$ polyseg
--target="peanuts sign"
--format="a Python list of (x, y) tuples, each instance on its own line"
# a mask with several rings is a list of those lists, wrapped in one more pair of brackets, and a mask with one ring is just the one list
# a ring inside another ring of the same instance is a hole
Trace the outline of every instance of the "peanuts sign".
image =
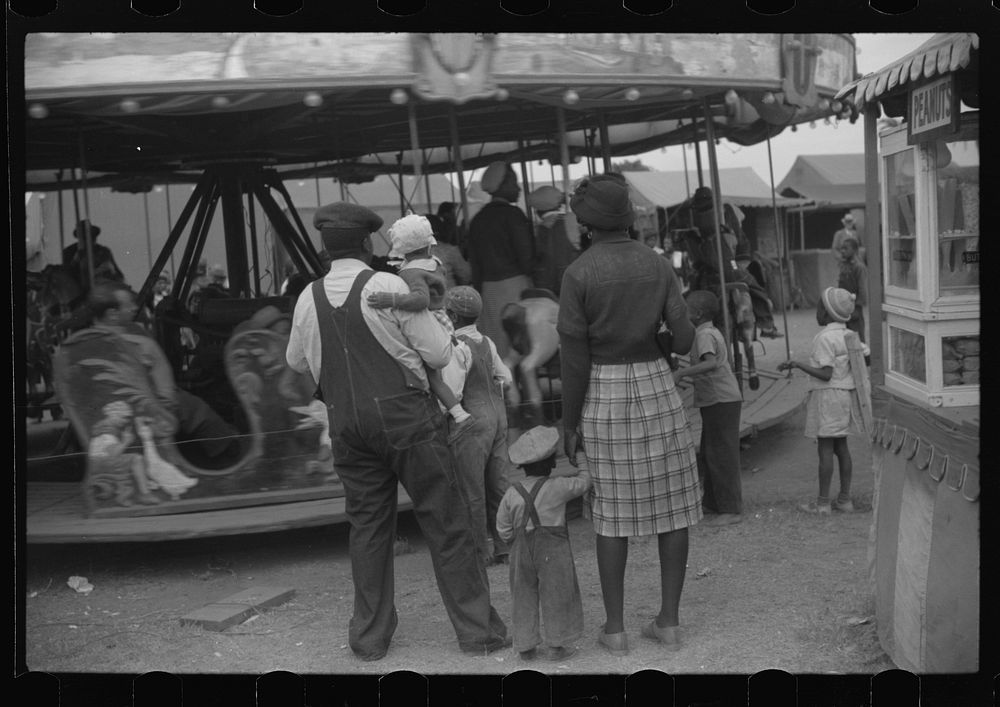
[(938, 138), (941, 134), (954, 132), (958, 129), (959, 109), (953, 74), (911, 89), (909, 95), (908, 144), (913, 144)]

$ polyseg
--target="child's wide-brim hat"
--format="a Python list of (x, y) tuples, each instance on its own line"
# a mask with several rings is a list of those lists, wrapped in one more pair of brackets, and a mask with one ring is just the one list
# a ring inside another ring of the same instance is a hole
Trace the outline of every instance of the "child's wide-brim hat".
[(856, 297), (857, 296), (841, 288), (827, 287), (822, 294), (822, 300), (824, 307), (829, 315), (836, 321), (843, 323), (847, 322), (853, 314), (855, 306)]
[(555, 454), (558, 445), (559, 435), (558, 430), (552, 427), (536, 426), (523, 434), (510, 446), (508, 451), (511, 462), (517, 466), (521, 466), (545, 460)]
[(429, 220), (422, 215), (410, 214), (395, 221), (389, 230), (389, 236), (391, 240), (391, 249), (389, 253), (389, 258), (401, 258), (407, 254), (425, 247), (437, 244), (437, 242), (433, 234), (433, 229)]

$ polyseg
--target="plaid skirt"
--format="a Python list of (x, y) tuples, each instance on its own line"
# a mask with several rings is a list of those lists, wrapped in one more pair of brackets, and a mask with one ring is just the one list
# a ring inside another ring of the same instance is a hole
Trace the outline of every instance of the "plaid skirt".
[(581, 430), (587, 463), (593, 479), (590, 513), (596, 534), (615, 537), (651, 535), (680, 529), (696, 524), (702, 517), (701, 492), (694, 446), (689, 423), (667, 362), (660, 358), (653, 361), (627, 364), (592, 364), (589, 383), (581, 418)]

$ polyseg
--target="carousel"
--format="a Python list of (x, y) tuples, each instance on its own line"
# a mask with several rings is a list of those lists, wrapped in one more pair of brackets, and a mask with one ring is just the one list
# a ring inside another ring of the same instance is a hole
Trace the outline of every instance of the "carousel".
[(906, 56), (843, 87), (837, 98), (864, 114), (868, 214), (881, 213), (881, 241), (868, 243), (870, 290), (877, 335), (872, 337), (873, 461), (876, 493), (870, 559), (879, 640), (897, 666), (918, 673), (970, 673), (979, 669), (980, 465), (980, 347), (979, 36), (969, 33), (940, 33)]
[[(401, 211), (431, 209), (430, 174), (453, 173), (462, 212), (469, 219), (467, 172), (499, 160), (520, 164), (524, 194), (532, 188), (528, 165), (541, 160), (560, 167), (563, 194), (570, 195), (569, 165), (586, 159), (590, 171), (610, 171), (612, 158), (672, 145), (705, 142), (709, 175), (697, 179), (712, 192), (703, 250), (722, 261), (721, 228), (725, 221), (714, 146), (722, 138), (745, 145), (768, 141), (790, 125), (849, 114), (834, 93), (855, 75), (853, 38), (840, 34), (446, 34), (32, 34), (25, 46), (26, 192), (46, 194), (56, 227), (47, 226), (48, 263), (29, 274), (25, 342), (29, 386), (19, 394), (27, 459), (19, 460), (18, 477), (24, 480), (28, 543), (140, 541), (266, 531), (344, 521), (343, 489), (331, 458), (325, 405), (314, 398), (315, 384), (286, 367), (287, 315), (294, 305), (264, 264), (272, 249), (309, 280), (324, 274), (316, 236), (305, 226), (288, 185), (313, 180), (317, 199), (335, 183), (346, 200), (351, 186), (383, 175), (397, 187)], [(76, 224), (99, 224), (112, 212), (97, 191), (138, 194), (148, 205), (160, 186), (167, 188), (167, 227), (131, 224), (128, 235), (106, 244), (136, 260), (137, 316), (129, 325), (154, 335), (172, 369), (177, 388), (200, 398), (237, 431), (237, 451), (223, 462), (209, 463), (196, 450), (198, 440), (179, 439), (177, 415), (162, 398), (143, 361), (89, 323), (82, 296), (94, 283), (97, 247), (86, 237), (77, 248), (85, 276), (72, 283), (59, 257)], [(198, 269), (215, 236), (221, 244), (228, 282), (209, 297)], [(158, 278), (168, 267), (176, 275), (168, 292), (154, 296)], [(187, 197), (172, 216), (169, 198), (181, 186)], [(724, 309), (725, 332), (738, 322)], [(47, 419), (28, 425), (28, 410)], [(409, 504), (400, 488), (401, 510)]]

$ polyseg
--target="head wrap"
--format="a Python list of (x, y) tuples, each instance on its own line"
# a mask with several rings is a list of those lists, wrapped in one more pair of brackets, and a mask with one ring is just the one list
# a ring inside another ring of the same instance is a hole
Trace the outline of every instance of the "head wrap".
[(510, 169), (507, 163), (502, 161), (495, 161), (488, 166), (481, 177), (480, 185), (484, 192), (491, 194), (495, 193), (499, 189)]
[(852, 315), (855, 307), (856, 295), (853, 294), (841, 288), (829, 287), (822, 292), (822, 303), (828, 314), (837, 322), (846, 323)]
[(626, 229), (634, 222), (635, 216), (629, 196), (629, 191), (624, 178), (620, 175), (606, 174), (583, 180), (578, 186), (571, 199), (570, 205), (580, 222), (595, 228), (609, 231)]
[(545, 212), (554, 210), (564, 203), (564, 195), (562, 191), (550, 185), (544, 185), (534, 190), (528, 195), (527, 200), (528, 205), (540, 212)]
[(474, 288), (467, 286), (457, 286), (448, 289), (445, 294), (445, 308), (453, 312), (458, 315), (473, 318), (478, 318), (482, 310), (482, 300), (480, 295)]

